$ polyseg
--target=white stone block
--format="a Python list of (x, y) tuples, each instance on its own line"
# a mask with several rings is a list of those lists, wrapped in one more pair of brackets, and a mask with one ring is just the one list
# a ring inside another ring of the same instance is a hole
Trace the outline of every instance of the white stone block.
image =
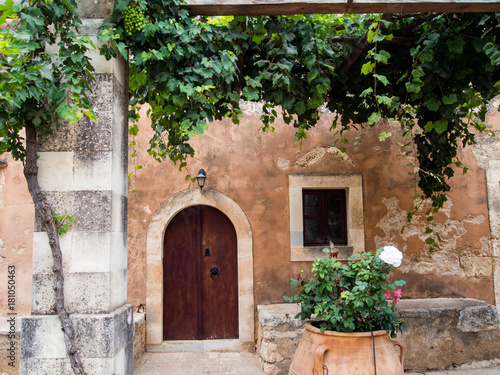
[(111, 234), (108, 232), (73, 232), (72, 249), (72, 254), (70, 268), (70, 272), (109, 272), (111, 269), (110, 263), (111, 241)]
[(126, 233), (120, 232), (111, 232), (110, 258), (110, 270), (125, 269), (127, 268), (127, 238)]
[(110, 309), (118, 308), (126, 303), (127, 297), (127, 279), (126, 281), (127, 273), (127, 269), (125, 268), (123, 269), (113, 270), (110, 274), (110, 282), (109, 286), (110, 290)]
[(91, 59), (91, 63), (95, 70), (95, 73), (114, 73), (114, 58), (108, 61), (104, 56), (99, 54), (99, 49), (102, 45), (102, 43), (98, 42), (97, 37), (90, 36), (90, 38), (96, 47), (95, 49), (91, 49), (86, 55)]
[(51, 191), (67, 191), (74, 190), (73, 167), (73, 152), (39, 152), (38, 155), (39, 156), (38, 163), (39, 170), (38, 177), (39, 184), (42, 190)]
[(112, 192), (112, 200), (111, 205), (112, 209), (111, 216), (111, 230), (115, 232), (122, 232), (126, 226), (123, 224), (127, 222), (126, 201), (126, 197), (120, 194)]
[(125, 347), (119, 351), (113, 359), (113, 372), (117, 374), (125, 374), (125, 364), (126, 362), (125, 357), (126, 359), (125, 351)]
[[(42, 274), (53, 274), (53, 260), (51, 246), (50, 248), (48, 237), (46, 232), (33, 232), (33, 273)], [(68, 232), (60, 237), (60, 244), (63, 262), (63, 269), (68, 269), (71, 262), (71, 251), (72, 233)]]
[(61, 324), (59, 318), (56, 316), (46, 316), (42, 318), (34, 320), (36, 324), (30, 333), (32, 342), (31, 353), (32, 357), (39, 358), (66, 358), (66, 350), (63, 333), (61, 329)]
[(128, 196), (128, 187), (127, 170), (127, 166), (123, 165), (123, 160), (121, 155), (113, 151), (112, 160), (113, 164), (112, 177), (112, 181), (111, 190), (116, 193), (124, 196)]
[(112, 156), (112, 152), (83, 152), (75, 154), (74, 183), (75, 190), (111, 190), (113, 173)]

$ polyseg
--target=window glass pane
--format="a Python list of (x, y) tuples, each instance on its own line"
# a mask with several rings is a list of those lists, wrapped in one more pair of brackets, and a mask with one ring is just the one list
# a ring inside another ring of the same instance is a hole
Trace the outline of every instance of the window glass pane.
[(331, 194), (327, 195), (327, 209), (328, 215), (341, 215), (342, 213), (342, 199), (340, 195), (334, 194), (336, 195), (329, 195)]
[(313, 219), (305, 219), (304, 226), (304, 236), (305, 241), (315, 241), (319, 240), (319, 220)]
[(329, 218), (328, 221), (328, 239), (331, 240), (335, 240), (343, 239), (342, 222), (343, 221), (339, 218)]
[(315, 194), (304, 194), (304, 214), (308, 216), (315, 216), (319, 215), (319, 196)]

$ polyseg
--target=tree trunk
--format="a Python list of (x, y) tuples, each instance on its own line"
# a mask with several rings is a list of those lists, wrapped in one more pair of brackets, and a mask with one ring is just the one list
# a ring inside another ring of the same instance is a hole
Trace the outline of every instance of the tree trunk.
[(53, 258), (53, 270), (55, 277), (54, 289), (55, 291), (55, 309), (60, 319), (66, 347), (73, 371), (77, 375), (86, 375), (75, 341), (74, 327), (69, 315), (65, 310), (64, 299), (64, 279), (62, 265), (62, 253), (60, 247), (59, 235), (51, 207), (39, 186), (38, 181), (37, 152), (37, 136), (35, 126), (30, 122), (26, 124), (26, 162), (24, 168), (24, 174), (26, 178), (29, 191), (32, 197), (36, 212), (39, 214), (48, 236)]

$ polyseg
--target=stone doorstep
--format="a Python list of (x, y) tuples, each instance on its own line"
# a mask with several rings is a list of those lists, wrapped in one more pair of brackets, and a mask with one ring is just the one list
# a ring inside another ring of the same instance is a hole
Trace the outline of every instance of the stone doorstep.
[(247, 344), (237, 339), (214, 339), (212, 340), (185, 340), (165, 341), (159, 345), (147, 345), (147, 352), (154, 353), (183, 352), (248, 352)]
[[(453, 299), (449, 298), (402, 300), (398, 307), (401, 316), (408, 320), (403, 332), (397, 339), (406, 347), (405, 360), (405, 370), (417, 373), (426, 372), (428, 368), (444, 370), (470, 363), (483, 363), (487, 366), (491, 366), (491, 360), (500, 360), (500, 320), (496, 308), (483, 301), (464, 298)], [(300, 306), (295, 304), (258, 305), (258, 327), (257, 352), (264, 372), (268, 375), (286, 375), (304, 328), (304, 323), (295, 317), (300, 311)]]

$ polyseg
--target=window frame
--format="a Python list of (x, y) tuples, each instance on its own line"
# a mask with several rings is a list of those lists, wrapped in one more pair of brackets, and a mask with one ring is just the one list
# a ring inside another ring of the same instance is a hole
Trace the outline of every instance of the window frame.
[[(343, 246), (347, 246), (348, 243), (347, 238), (346, 195), (345, 189), (302, 189), (302, 197), (303, 211), (302, 209), (304, 227), (303, 236), (303, 242), (304, 246), (327, 246), (331, 240), (336, 245)], [(340, 218), (341, 222), (341, 238), (333, 239), (328, 239), (328, 218)], [(307, 219), (319, 221), (319, 239), (315, 240), (309, 240), (306, 238), (305, 223)], [(330, 195), (340, 196), (341, 213), (337, 215), (328, 215), (328, 196)], [(318, 215), (306, 215), (306, 205), (305, 195), (318, 196)]]
[(324, 257), (328, 257), (328, 254), (323, 252), (324, 246), (304, 246), (303, 223), (303, 205), (302, 190), (307, 189), (344, 189), (346, 194), (347, 246), (335, 246), (339, 251), (339, 260), (345, 260), (354, 253), (365, 252), (364, 214), (363, 209), (363, 180), (361, 174), (288, 174), (289, 186), (290, 254), (292, 262), (313, 261), (318, 258)]

